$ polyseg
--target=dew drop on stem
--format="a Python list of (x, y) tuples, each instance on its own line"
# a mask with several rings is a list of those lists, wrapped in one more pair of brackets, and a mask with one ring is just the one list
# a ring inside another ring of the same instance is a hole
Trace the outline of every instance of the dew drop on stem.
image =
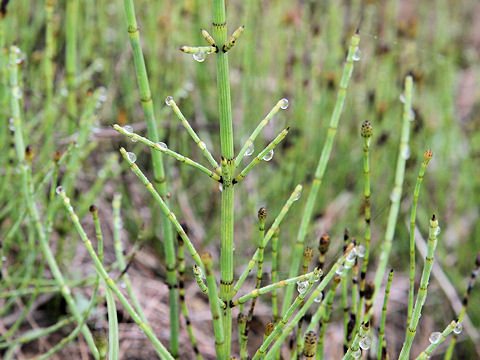
[(134, 164), (137, 159), (137, 158), (136, 154), (132, 152), (128, 152), (127, 155), (128, 160)]
[(123, 128), (124, 131), (129, 134), (133, 133), (133, 127), (129, 125), (125, 125)]
[(314, 301), (314, 302), (319, 303), (323, 300), (323, 293), (319, 293), (321, 294), (315, 298)]
[(206, 53), (202, 51), (193, 54), (193, 59), (198, 62), (204, 62), (206, 58)]
[(360, 61), (362, 54), (361, 50), (359, 49), (361, 48), (357, 48), (353, 56), (353, 61)]
[(167, 96), (165, 102), (167, 106), (171, 106), (171, 103), (170, 102), (174, 100), (172, 96)]
[(218, 187), (220, 192), (224, 191), (223, 190), (223, 185), (220, 183)]
[(441, 233), (441, 229), (440, 226), (438, 226), (435, 232), (435, 236), (437, 236)]
[(254, 145), (252, 142), (249, 147), (247, 149), (244, 155), (245, 156), (251, 156), (253, 154), (254, 150)]
[(298, 201), (300, 199), (302, 192), (302, 190), (300, 190), (293, 199), (293, 201)]
[(453, 330), (454, 333), (458, 335), (459, 334), (462, 332), (463, 328), (462, 324), (461, 323), (457, 323), (457, 324)]
[(410, 156), (411, 154), (410, 147), (407, 145), (402, 151), (402, 155), (403, 159), (407, 160)]
[(288, 108), (289, 104), (289, 100), (285, 98), (284, 98), (280, 101), (282, 101), (282, 103), (280, 107), (282, 108), (280, 109), (286, 110)]
[(336, 270), (336, 274), (338, 275), (342, 275), (344, 271), (344, 267), (343, 265), (339, 265), (337, 269)]
[(364, 246), (363, 245), (359, 245), (356, 252), (358, 257), (363, 258), (365, 255), (366, 250)]
[(401, 103), (405, 104), (406, 103), (406, 99), (404, 94), (402, 94), (404, 93), (400, 94), (399, 98), (401, 102)]
[(161, 150), (167, 150), (168, 148), (168, 146), (163, 142), (158, 142), (157, 145)]
[(56, 194), (60, 194), (64, 192), (64, 188), (61, 186), (57, 186), (55, 192), (56, 190)]
[(368, 350), (370, 347), (372, 343), (372, 341), (371, 337), (367, 336), (363, 338), (362, 338), (359, 343), (360, 348), (364, 350)]
[(434, 344), (438, 344), (442, 336), (443, 335), (439, 332), (434, 332), (430, 335), (429, 339), (430, 343)]
[(355, 350), (352, 350), (351, 354), (353, 358), (358, 359), (360, 358), (361, 354), (361, 350), (359, 349)]
[(273, 158), (274, 152), (274, 151), (272, 148), (269, 152), (264, 155), (262, 159), (265, 161), (269, 161)]

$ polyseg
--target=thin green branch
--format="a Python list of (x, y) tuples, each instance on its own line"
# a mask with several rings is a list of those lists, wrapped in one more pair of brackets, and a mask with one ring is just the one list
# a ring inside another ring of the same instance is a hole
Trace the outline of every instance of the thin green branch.
[(384, 300), (382, 309), (382, 313), (379, 332), (378, 344), (377, 355), (377, 359), (382, 359), (382, 353), (386, 353), (386, 348), (384, 340), (385, 331), (386, 317), (388, 301), (390, 293), (390, 289), (393, 278), (394, 273), (392, 268), (392, 270), (390, 270), (385, 291)]
[(430, 359), (433, 352), (440, 344), (444, 342), (447, 336), (460, 324), (459, 322), (454, 320), (444, 329), (439, 338), (434, 340), (417, 358), (416, 356), (416, 360), (425, 360)]

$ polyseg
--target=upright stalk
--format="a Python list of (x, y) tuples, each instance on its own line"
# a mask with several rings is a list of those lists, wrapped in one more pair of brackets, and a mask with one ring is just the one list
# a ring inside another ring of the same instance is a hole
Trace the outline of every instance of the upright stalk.
[[(349, 49), (340, 84), (334, 109), (331, 117), (327, 135), (315, 173), (312, 187), (305, 206), (297, 237), (288, 277), (292, 277), (296, 275), (302, 258), (302, 254), (304, 247), (304, 241), (306, 236), (316, 200), (323, 178), (329, 160), (343, 107), (345, 101), (348, 84), (353, 72), (353, 67), (354, 56), (357, 50), (360, 38), (357, 32), (351, 39)], [(294, 287), (290, 286), (286, 291), (282, 308), (282, 313), (285, 313), (289, 306), (293, 295)]]
[[(46, 44), (45, 49), (44, 67), (45, 87), (45, 112), (44, 116), (45, 122), (45, 133), (48, 139), (50, 138), (52, 133), (53, 120), (53, 109), (52, 105), (53, 97), (54, 63), (53, 65), (54, 49), (54, 30), (55, 24), (53, 16), (55, 4), (55, 0), (45, 0), (46, 24), (46, 31), (45, 40)], [(47, 139), (46, 143), (49, 143)]]
[[(221, 151), (222, 159), (221, 163), (223, 180), (223, 187), (221, 203), (221, 246), (220, 297), (227, 305), (233, 296), (233, 259), (234, 237), (234, 192), (232, 179), (235, 170), (232, 117), (230, 87), (228, 63), (228, 54), (222, 50), (222, 45), (227, 42), (227, 32), (225, 2), (224, 0), (213, 0), (213, 37), (219, 49), (216, 58), (218, 101), (220, 128)], [(222, 318), (226, 344), (225, 359), (230, 359), (230, 349), (232, 326), (231, 308), (227, 306), (223, 313)]]
[[(137, 77), (141, 98), (142, 107), (145, 115), (148, 134), (150, 140), (157, 143), (159, 139), (154, 111), (153, 101), (143, 54), (140, 41), (140, 35), (135, 16), (134, 4), (133, 0), (124, 0), (124, 6), (130, 42), (132, 49)], [(164, 248), (166, 257), (167, 277), (169, 288), (170, 324), (170, 351), (173, 357), (178, 357), (179, 343), (179, 312), (176, 261), (176, 257), (174, 243), (172, 228), (166, 216), (162, 213), (161, 217), (162, 221), (162, 227), (164, 234)], [(162, 156), (160, 152), (154, 151), (152, 155), (154, 179), (154, 183), (165, 202), (167, 191)]]
[(78, 0), (67, 0), (66, 5), (66, 32), (65, 57), (66, 79), (68, 93), (67, 98), (67, 114), (69, 118), (69, 133), (74, 132), (77, 113), (77, 107), (75, 89), (76, 66), (77, 56), (77, 27), (78, 5)]

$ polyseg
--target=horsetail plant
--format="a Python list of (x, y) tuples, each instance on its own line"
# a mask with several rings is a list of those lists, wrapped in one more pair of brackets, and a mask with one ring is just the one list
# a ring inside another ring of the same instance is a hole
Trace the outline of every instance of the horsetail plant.
[(390, 292), (391, 285), (393, 280), (394, 273), (392, 268), (389, 273), (387, 281), (382, 309), (382, 313), (379, 330), (379, 334), (377, 348), (378, 346), (377, 353), (377, 359), (382, 359), (386, 357), (387, 353), (386, 343), (385, 336), (385, 329), (387, 310), (388, 303)]

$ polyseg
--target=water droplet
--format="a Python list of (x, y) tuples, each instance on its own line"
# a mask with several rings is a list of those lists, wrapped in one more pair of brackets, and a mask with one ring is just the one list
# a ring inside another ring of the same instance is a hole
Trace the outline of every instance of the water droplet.
[(337, 269), (336, 270), (336, 274), (338, 275), (342, 275), (344, 271), (344, 267), (343, 265), (339, 265)]
[(440, 332), (434, 332), (430, 335), (429, 339), (430, 343), (434, 344), (438, 344), (441, 339), (442, 335)]
[(156, 145), (162, 150), (167, 150), (168, 148), (168, 146), (163, 142), (158, 142)]
[(435, 232), (435, 236), (437, 236), (441, 233), (441, 229), (440, 226), (438, 226)]
[(254, 150), (254, 145), (252, 142), (249, 147), (247, 149), (244, 155), (245, 156), (251, 156), (253, 154)]
[(355, 350), (352, 350), (351, 354), (353, 358), (358, 359), (361, 357), (361, 350), (359, 349)]
[(131, 140), (131, 142), (136, 143), (138, 140), (136, 138), (132, 137)]
[(129, 134), (133, 133), (133, 127), (129, 125), (125, 125), (124, 127), (123, 125), (123, 130)]
[(353, 61), (360, 61), (362, 53), (360, 49), (361, 48), (357, 48), (353, 56)]
[(399, 189), (393, 189), (390, 195), (390, 200), (393, 202), (399, 201), (400, 199), (400, 193)]
[(57, 186), (56, 189), (56, 194), (60, 194), (64, 192), (64, 188), (61, 186)]
[(308, 285), (308, 281), (298, 281), (297, 284), (297, 289), (299, 293), (299, 294), (303, 294), (307, 291)]
[(224, 191), (223, 190), (223, 185), (220, 183), (218, 187), (220, 192)]
[(370, 347), (372, 343), (372, 341), (371, 337), (367, 336), (363, 338), (362, 338), (359, 343), (360, 348), (364, 350), (368, 350)]
[(406, 148), (405, 146), (402, 152), (402, 158), (406, 160), (410, 157), (411, 153), (410, 148), (407, 144)]
[(264, 155), (262, 159), (265, 161), (269, 161), (273, 158), (274, 152), (274, 151), (272, 148), (269, 152)]
[(323, 293), (319, 293), (321, 294), (315, 298), (314, 301), (314, 302), (319, 303), (323, 300)]
[(414, 121), (415, 119), (415, 113), (413, 109), (410, 109), (409, 115), (409, 119), (410, 121)]
[(357, 256), (361, 258), (363, 258), (365, 255), (366, 250), (364, 246), (363, 245), (359, 245), (357, 248)]
[(406, 103), (406, 99), (404, 94), (402, 94), (404, 93), (400, 94), (399, 99), (404, 105)]
[(302, 192), (302, 190), (300, 190), (293, 199), (293, 201), (298, 201), (300, 199)]
[(204, 62), (206, 58), (206, 53), (202, 51), (193, 54), (193, 59), (198, 62)]
[(127, 155), (128, 160), (134, 164), (137, 159), (137, 158), (136, 154), (132, 152), (128, 152)]
[(280, 101), (282, 101), (282, 103), (280, 107), (284, 110), (288, 108), (289, 104), (289, 100), (285, 98), (284, 98)]
[(462, 324), (461, 323), (457, 323), (457, 324), (453, 330), (454, 333), (458, 335), (459, 334), (462, 332), (463, 328)]
[(355, 248), (351, 250), (347, 256), (346, 259), (349, 262), (351, 262), (355, 260), (356, 254)]
[(125, 289), (126, 287), (126, 283), (121, 283), (120, 286)]
[(12, 89), (13, 96), (18, 99), (21, 99), (23, 97), (22, 90), (17, 86)]
[(167, 96), (165, 102), (167, 106), (171, 106), (170, 102), (174, 100), (172, 96)]
[(123, 227), (123, 221), (120, 219), (118, 219), (115, 223), (115, 225), (114, 223), (116, 229), (122, 229)]

